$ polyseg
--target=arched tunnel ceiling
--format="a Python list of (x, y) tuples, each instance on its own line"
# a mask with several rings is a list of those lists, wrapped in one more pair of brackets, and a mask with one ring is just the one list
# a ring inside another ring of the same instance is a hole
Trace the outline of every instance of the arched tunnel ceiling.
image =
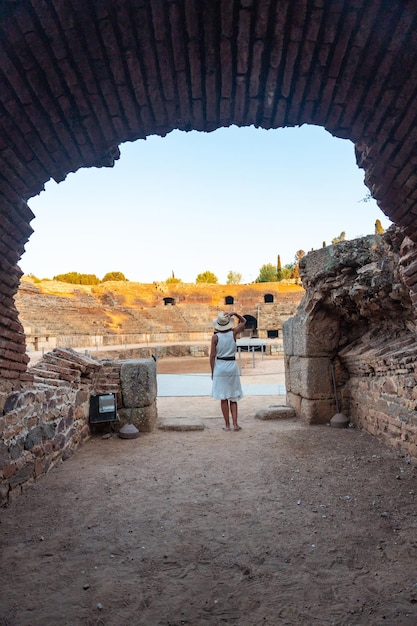
[(119, 154), (117, 144), (155, 134), (163, 135), (174, 129), (207, 131), (233, 124), (275, 128), (309, 123), (323, 126), (335, 136), (351, 139), (356, 145), (358, 164), (366, 170), (366, 182), (383, 211), (417, 240), (416, 107), (417, 75), (417, 11), (415, 3), (402, 0), (122, 0), (0, 0), (0, 185), (1, 201), (0, 250), (8, 263), (17, 264), (31, 231), (28, 224), (33, 217), (24, 201), (40, 191), (51, 177), (58, 181), (82, 166), (111, 166)]

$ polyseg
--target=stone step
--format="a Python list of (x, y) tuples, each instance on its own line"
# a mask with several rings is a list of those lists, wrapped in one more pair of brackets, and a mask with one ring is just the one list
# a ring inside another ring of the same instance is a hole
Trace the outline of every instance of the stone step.
[(294, 409), (290, 407), (284, 406), (274, 406), (272, 405), (266, 409), (258, 410), (255, 414), (255, 419), (266, 420), (289, 419), (297, 417)]

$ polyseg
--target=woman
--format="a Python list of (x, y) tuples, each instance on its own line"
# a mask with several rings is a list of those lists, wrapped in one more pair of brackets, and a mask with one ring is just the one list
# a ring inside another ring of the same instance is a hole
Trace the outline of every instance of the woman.
[[(243, 397), (238, 368), (235, 360), (237, 335), (243, 331), (247, 320), (235, 311), (229, 313), (221, 312), (213, 322), (214, 332), (211, 342), (210, 363), (213, 383), (211, 397), (221, 400), (221, 409), (225, 422), (224, 430), (230, 431), (230, 414), (232, 418), (233, 431), (238, 431), (242, 429), (238, 424), (238, 410), (237, 401)], [(238, 324), (234, 326), (234, 317), (238, 318)]]

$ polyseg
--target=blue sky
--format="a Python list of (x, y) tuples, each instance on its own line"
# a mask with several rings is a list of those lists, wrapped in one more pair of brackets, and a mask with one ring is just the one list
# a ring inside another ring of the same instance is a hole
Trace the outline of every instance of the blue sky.
[(319, 126), (274, 130), (230, 127), (207, 133), (173, 131), (164, 138), (152, 136), (147, 139), (120, 145), (121, 157), (112, 168), (93, 168), (80, 170), (58, 185), (50, 180), (43, 192), (28, 202), (36, 217), (30, 224), (34, 230), (19, 264), (24, 273), (46, 278), (71, 271), (94, 274), (101, 278), (108, 272), (121, 271), (129, 280), (147, 283), (165, 280), (173, 274), (185, 282), (194, 282), (197, 274), (210, 270), (225, 284), (229, 270), (240, 273), (244, 284), (255, 280), (263, 264), (276, 262), (279, 254), (283, 265), (293, 262), (297, 250), (317, 249), (345, 231), (347, 240), (374, 233), (376, 219), (380, 219), (385, 230), (391, 224), (373, 200), (363, 202), (368, 192), (363, 182), (364, 172), (356, 166), (353, 143), (347, 140), (336, 139)]

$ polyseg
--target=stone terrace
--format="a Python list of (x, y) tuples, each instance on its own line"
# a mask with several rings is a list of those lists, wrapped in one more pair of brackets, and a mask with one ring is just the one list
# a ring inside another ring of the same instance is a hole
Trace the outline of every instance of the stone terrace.
[[(51, 281), (34, 282), (24, 279), (15, 300), (26, 335), (28, 348), (55, 347), (51, 342), (51, 337), (56, 338), (56, 345), (76, 347), (94, 345), (111, 345), (129, 343), (188, 341), (208, 341), (211, 335), (212, 320), (220, 309), (237, 309), (245, 315), (250, 315), (258, 321), (258, 335), (266, 338), (268, 329), (280, 331), (283, 322), (293, 315), (304, 293), (302, 288), (294, 284), (284, 285), (273, 283), (250, 285), (203, 285), (186, 285), (169, 287), (165, 284), (143, 285), (136, 283), (106, 283), (92, 287), (73, 285)], [(174, 300), (175, 305), (163, 305), (164, 300), (167, 296)], [(225, 304), (225, 296), (231, 296), (235, 302), (229, 306)], [(275, 301), (264, 303), (264, 294), (270, 294)]]

